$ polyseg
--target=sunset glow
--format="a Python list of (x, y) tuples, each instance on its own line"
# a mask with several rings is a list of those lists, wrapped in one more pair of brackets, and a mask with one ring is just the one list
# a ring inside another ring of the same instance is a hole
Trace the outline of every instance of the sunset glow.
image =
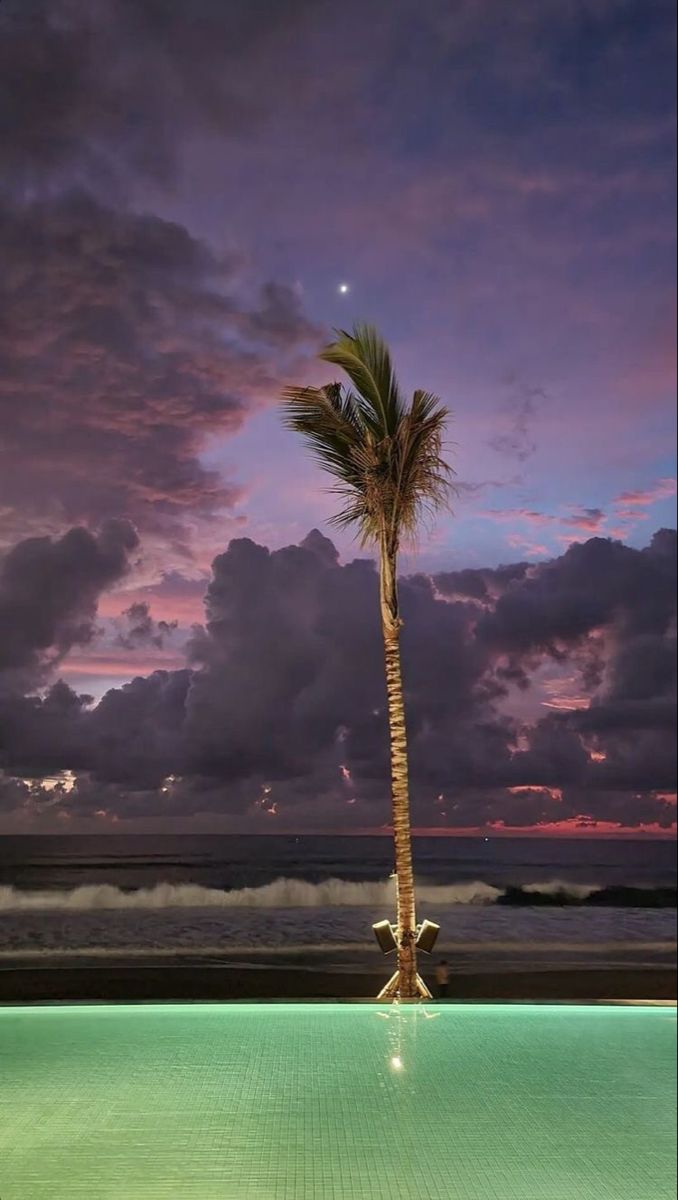
[(370, 322), (389, 345), (403, 394), (435, 393), (451, 414), (445, 451), (454, 470), (455, 502), (400, 545), (400, 599), (413, 824), (418, 828), (560, 831), (663, 830), (675, 812), (675, 590), (676, 551), (673, 5), (628, 6), (488, 5), (357, 6), (210, 4), (191, 22), (178, 4), (5, 0), (0, 6), (0, 103), (7, 114), (0, 195), (2, 414), (0, 449), (0, 832), (88, 831), (113, 819), (126, 829), (211, 827), (244, 832), (381, 828), (390, 816), (388, 736), (374, 551), (331, 523), (338, 496), (280, 414), (284, 387), (318, 387), (346, 373), (317, 356), (336, 330)]

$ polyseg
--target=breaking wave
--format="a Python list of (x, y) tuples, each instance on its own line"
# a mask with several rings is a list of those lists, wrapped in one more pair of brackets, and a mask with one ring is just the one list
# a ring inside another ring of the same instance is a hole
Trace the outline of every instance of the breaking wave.
[[(0, 911), (21, 911), (41, 909), (73, 910), (116, 909), (219, 908), (258, 908), (381, 907), (392, 906), (395, 895), (394, 881), (374, 882), (355, 882), (332, 878), (316, 883), (290, 878), (280, 878), (263, 886), (229, 890), (207, 888), (199, 885), (163, 883), (129, 892), (112, 885), (81, 886), (71, 890), (27, 891), (6, 886), (0, 887)], [(501, 890), (481, 882), (423, 886), (417, 889), (418, 898), (430, 904), (441, 905), (492, 904), (503, 894)]]
[[(192, 884), (159, 883), (153, 887), (125, 890), (113, 885), (87, 885), (68, 890), (23, 890), (8, 886), (0, 886), (0, 913), (37, 910), (87, 911), (91, 910), (249, 908), (275, 909), (365, 907), (375, 910), (392, 907), (395, 899), (394, 880), (357, 882), (334, 878), (314, 883), (298, 879), (282, 877), (262, 886), (225, 890)], [(431, 906), (446, 907), (460, 905), (510, 905), (525, 906), (593, 904), (626, 907), (668, 907), (676, 904), (676, 888), (646, 888), (578, 884), (557, 879), (549, 881), (499, 888), (481, 881), (422, 885), (417, 887), (417, 900)]]
[[(0, 912), (40, 910), (64, 910), (77, 911), (117, 909), (294, 908), (319, 908), (366, 907), (377, 910), (392, 906), (395, 896), (394, 881), (357, 882), (334, 878), (314, 883), (292, 878), (280, 878), (263, 886), (224, 890), (192, 884), (161, 883), (151, 887), (128, 891), (112, 885), (87, 885), (68, 890), (23, 890), (8, 886), (0, 886)], [(486, 905), (604, 904), (625, 907), (664, 907), (676, 904), (676, 891), (668, 888), (605, 887), (593, 884), (586, 885), (556, 880), (501, 888), (479, 881), (443, 885), (423, 884), (417, 888), (417, 899), (431, 906)]]

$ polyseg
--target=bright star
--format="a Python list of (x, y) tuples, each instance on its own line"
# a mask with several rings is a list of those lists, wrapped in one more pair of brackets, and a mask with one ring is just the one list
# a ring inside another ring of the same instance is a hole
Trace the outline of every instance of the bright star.
[(338, 292), (343, 295), (349, 293), (349, 285), (346, 283), (341, 283), (338, 287)]

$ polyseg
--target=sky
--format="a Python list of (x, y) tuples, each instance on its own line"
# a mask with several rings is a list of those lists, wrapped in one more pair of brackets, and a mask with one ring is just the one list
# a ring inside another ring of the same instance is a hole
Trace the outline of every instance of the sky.
[(316, 468), (279, 419), (283, 385), (329, 381), (316, 353), (336, 329), (367, 319), (389, 340), (403, 387), (436, 391), (450, 410), (448, 453), (457, 475), (454, 506), (402, 553), (403, 653), (410, 727), (413, 822), (418, 829), (597, 833), (675, 830), (675, 283), (674, 6), (663, 0), (430, 0), (350, 0), (342, 6), (310, 0), (2, 0), (0, 14), (0, 824), (2, 832), (205, 830), (266, 832), (383, 829), (389, 822), (387, 737), (374, 563), (327, 523), (334, 505)]

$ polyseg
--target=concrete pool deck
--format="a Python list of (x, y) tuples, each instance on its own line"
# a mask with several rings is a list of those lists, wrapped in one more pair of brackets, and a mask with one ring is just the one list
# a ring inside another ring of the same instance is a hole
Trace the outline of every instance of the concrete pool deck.
[(145, 1005), (0, 1007), (0, 1197), (5, 1200), (422, 1200), (671, 1200), (675, 1195), (675, 1008), (661, 1006), (451, 1005), (393, 1006), (338, 1004)]
[[(372, 973), (309, 970), (287, 964), (283, 970), (224, 962), (180, 964), (160, 959), (152, 964), (124, 965), (110, 962), (51, 966), (25, 965), (0, 968), (0, 1003), (67, 1001), (107, 1001), (114, 1002), (203, 1000), (216, 1001), (267, 999), (305, 1000), (349, 999), (376, 996), (388, 977), (390, 964)], [(676, 967), (647, 966), (639, 969), (626, 966), (615, 969), (575, 969), (471, 973), (454, 972), (450, 981), (450, 997), (462, 1001), (598, 1001), (643, 998), (661, 1000), (676, 1000)]]

